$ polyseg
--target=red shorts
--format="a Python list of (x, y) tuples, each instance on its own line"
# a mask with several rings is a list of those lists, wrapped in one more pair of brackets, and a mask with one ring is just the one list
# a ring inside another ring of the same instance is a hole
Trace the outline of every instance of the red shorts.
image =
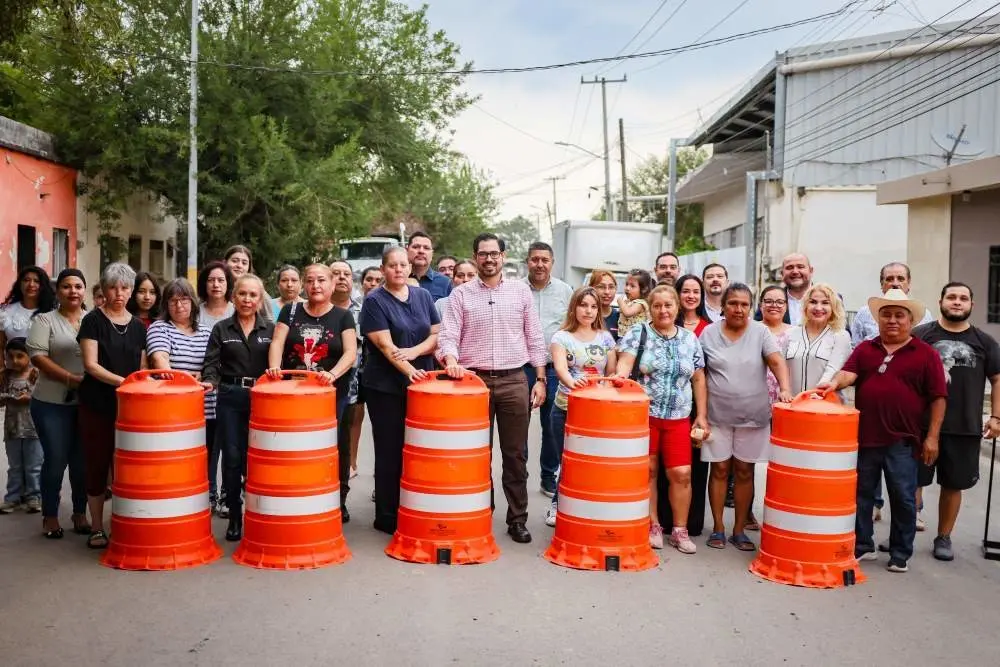
[(649, 456), (661, 455), (666, 469), (692, 465), (692, 451), (690, 435), (691, 425), (690, 419), (686, 418), (670, 420), (657, 418), (650, 416), (649, 421), (650, 436), (649, 443)]

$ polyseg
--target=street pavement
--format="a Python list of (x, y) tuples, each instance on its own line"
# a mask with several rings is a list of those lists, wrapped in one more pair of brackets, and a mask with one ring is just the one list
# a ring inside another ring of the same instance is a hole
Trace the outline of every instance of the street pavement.
[[(863, 564), (867, 583), (831, 591), (797, 588), (764, 581), (746, 571), (753, 556), (732, 549), (711, 550), (698, 538), (699, 553), (688, 556), (664, 549), (659, 567), (642, 573), (577, 572), (552, 565), (540, 557), (553, 532), (541, 522), (548, 500), (538, 492), (538, 417), (532, 425), (529, 528), (535, 539), (530, 545), (516, 545), (505, 535), (503, 497), (498, 491), (494, 530), (503, 555), (492, 564), (465, 567), (419, 566), (391, 560), (382, 553), (388, 538), (372, 529), (372, 454), (367, 424), (361, 450), (360, 472), (348, 500), (353, 519), (344, 530), (354, 557), (346, 564), (313, 571), (260, 571), (236, 565), (229, 558), (235, 545), (223, 541), (225, 521), (213, 518), (214, 531), (226, 555), (212, 565), (175, 572), (120, 572), (97, 565), (98, 553), (85, 548), (84, 538), (68, 532), (61, 542), (41, 538), (39, 514), (0, 516), (0, 665), (7, 667), (89, 664), (113, 666), (246, 665), (655, 665), (997, 665), (1000, 652), (1000, 563), (981, 558), (988, 459), (982, 460), (983, 481), (965, 498), (954, 540), (957, 556), (953, 563), (939, 563), (930, 556), (936, 513), (936, 488), (926, 490), (928, 532), (919, 534), (908, 574), (887, 573), (884, 553), (878, 562)], [(765, 484), (762, 470), (758, 472), (758, 517)], [(68, 487), (63, 499), (63, 527), (69, 526)], [(878, 540), (887, 536), (888, 523), (877, 524)], [(992, 533), (1000, 540), (999, 518)]]

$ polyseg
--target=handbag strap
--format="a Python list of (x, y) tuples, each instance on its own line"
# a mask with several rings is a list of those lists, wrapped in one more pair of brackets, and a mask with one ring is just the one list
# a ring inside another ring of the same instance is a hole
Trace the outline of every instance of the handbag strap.
[(633, 380), (637, 380), (640, 374), (639, 365), (646, 346), (647, 338), (647, 326), (643, 324), (638, 346), (636, 352), (634, 364), (629, 376)]

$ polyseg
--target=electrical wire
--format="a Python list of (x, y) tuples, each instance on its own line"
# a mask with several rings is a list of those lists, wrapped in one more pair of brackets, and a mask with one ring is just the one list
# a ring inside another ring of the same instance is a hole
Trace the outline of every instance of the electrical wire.
[[(718, 21), (705, 31), (695, 38), (695, 43), (704, 38), (725, 22), (750, 1), (748, 0), (741, 0), (738, 5)], [(647, 71), (663, 65), (668, 62), (680, 52), (669, 53), (666, 58), (642, 68), (638, 69), (635, 74)], [(831, 16), (835, 16), (840, 10), (837, 12), (830, 12), (823, 20)]]

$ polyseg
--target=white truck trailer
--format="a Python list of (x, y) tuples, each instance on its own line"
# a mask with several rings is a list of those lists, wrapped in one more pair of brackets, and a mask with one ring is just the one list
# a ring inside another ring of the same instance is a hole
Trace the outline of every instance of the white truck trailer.
[(555, 255), (554, 275), (568, 283), (575, 289), (585, 284), (593, 270), (606, 268), (617, 275), (619, 283), (619, 292), (623, 291), (624, 278), (632, 268), (641, 268), (652, 272), (655, 260), (660, 251), (663, 226), (652, 223), (645, 223), (581, 220), (568, 220), (556, 224), (553, 229), (553, 248)]

